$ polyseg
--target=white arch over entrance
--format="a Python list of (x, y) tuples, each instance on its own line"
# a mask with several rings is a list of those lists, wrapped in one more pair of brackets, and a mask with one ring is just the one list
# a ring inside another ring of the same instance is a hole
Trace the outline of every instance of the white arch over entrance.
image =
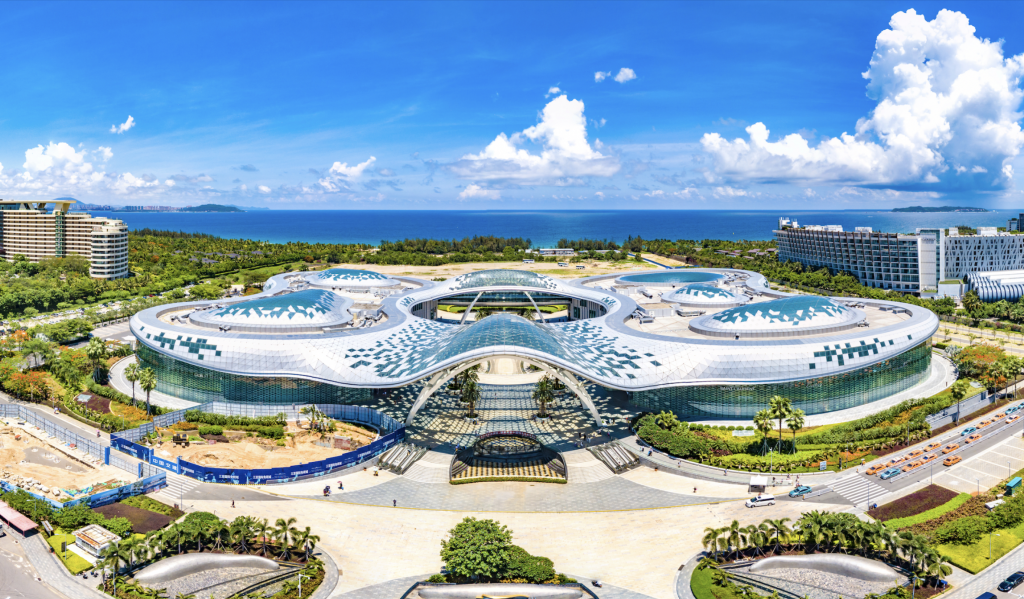
[(470, 368), (491, 360), (507, 357), (537, 367), (552, 377), (557, 379), (579, 397), (584, 406), (588, 409), (598, 427), (603, 426), (603, 422), (597, 409), (582, 383), (581, 384), (574, 374), (559, 367), (542, 362), (532, 358), (512, 355), (508, 356), (491, 356), (470, 360), (439, 371), (430, 377), (417, 397), (406, 420), (406, 424), (410, 425), (418, 412), (432, 395), (446, 383), (457, 375)]

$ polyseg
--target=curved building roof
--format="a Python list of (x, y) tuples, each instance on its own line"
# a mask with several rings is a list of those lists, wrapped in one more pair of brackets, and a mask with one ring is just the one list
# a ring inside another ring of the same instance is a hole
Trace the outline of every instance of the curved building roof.
[(682, 304), (690, 306), (723, 307), (734, 306), (746, 303), (751, 300), (747, 295), (737, 293), (705, 283), (692, 283), (668, 293), (664, 293), (661, 297), (662, 301)]
[[(670, 336), (642, 332), (625, 324), (638, 305), (631, 298), (588, 285), (618, 277), (610, 274), (570, 282), (525, 272), (500, 270), (471, 273), (441, 283), (396, 276), (396, 282), (419, 285), (382, 300), (387, 320), (368, 328), (318, 329), (296, 334), (251, 334), (234, 325), (230, 330), (205, 329), (197, 335), (196, 327), (177, 324), (161, 317), (204, 305), (193, 302), (160, 306), (140, 312), (131, 318), (131, 332), (148, 348), (195, 366), (239, 375), (291, 377), (349, 387), (397, 387), (418, 381), (450, 366), (494, 355), (522, 356), (565, 368), (595, 383), (612, 388), (635, 391), (687, 385), (752, 384), (803, 380), (854, 371), (894, 357), (928, 340), (939, 327), (936, 316), (922, 307), (886, 301), (860, 300), (869, 306), (894, 305), (907, 310), (909, 317), (882, 326), (856, 327), (864, 313), (820, 297), (798, 296), (782, 300), (752, 303), (689, 321), (691, 329), (698, 320), (716, 328), (698, 335)], [(506, 289), (511, 286), (529, 292), (538, 287), (551, 294), (604, 306), (607, 312), (594, 318), (554, 323), (533, 322), (508, 314), (493, 315), (471, 324), (451, 324), (416, 316), (428, 313), (432, 303), (466, 289)], [(328, 315), (294, 302), (307, 296), (300, 293), (270, 297), (288, 284), (283, 274), (266, 282), (262, 300), (247, 307), (244, 302), (219, 313), (232, 318), (277, 321), (300, 319), (318, 324)], [(745, 275), (748, 288), (766, 294), (771, 293), (763, 276), (753, 272), (733, 271)], [(689, 273), (722, 274), (708, 271), (668, 271)], [(757, 335), (772, 336), (772, 340), (757, 340)], [(785, 338), (794, 331), (803, 338)], [(293, 302), (287, 309), (277, 302)], [(842, 353), (842, 360), (830, 357)]]
[(451, 288), (455, 290), (485, 287), (510, 286), (518, 286), (545, 289), (554, 289), (558, 286), (556, 281), (550, 277), (532, 272), (507, 269), (495, 269), (468, 273), (455, 277)]
[(675, 286), (693, 283), (705, 283), (725, 279), (724, 275), (713, 272), (692, 270), (674, 269), (672, 270), (664, 270), (626, 275), (619, 277), (616, 282), (622, 284), (642, 284), (652, 286)]
[(228, 326), (252, 332), (260, 332), (270, 329), (280, 328), (290, 332), (298, 332), (309, 329), (317, 329), (327, 326), (335, 326), (352, 319), (347, 310), (355, 302), (330, 291), (309, 289), (301, 291), (261, 297), (207, 310), (196, 310), (188, 318), (196, 325), (216, 327)]
[(728, 309), (699, 319), (691, 323), (691, 328), (709, 334), (745, 334), (756, 333), (761, 335), (819, 333), (852, 327), (865, 318), (863, 312), (840, 305), (827, 298), (815, 296), (795, 296), (786, 298), (749, 304)]
[(312, 285), (327, 287), (386, 287), (398, 285), (399, 282), (385, 275), (373, 271), (339, 268), (332, 268), (305, 276), (306, 281)]

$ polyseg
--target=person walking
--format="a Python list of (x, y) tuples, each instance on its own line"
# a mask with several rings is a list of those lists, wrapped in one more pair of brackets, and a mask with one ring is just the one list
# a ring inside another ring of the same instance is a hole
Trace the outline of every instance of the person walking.
[(339, 489), (339, 490), (343, 491), (344, 490), (343, 486), (343, 482), (340, 480), (338, 481)]
[(395, 499), (393, 499), (393, 507), (397, 507), (397, 500)]
[(236, 500), (232, 499), (231, 506), (233, 508), (235, 508), (235, 501)]

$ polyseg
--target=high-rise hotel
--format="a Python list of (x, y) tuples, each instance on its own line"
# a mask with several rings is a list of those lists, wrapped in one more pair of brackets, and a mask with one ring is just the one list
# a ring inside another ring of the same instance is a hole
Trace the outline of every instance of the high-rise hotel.
[(0, 200), (0, 257), (9, 260), (21, 254), (33, 263), (49, 257), (64, 257), (75, 254), (90, 260), (90, 276), (102, 279), (114, 279), (128, 276), (128, 230), (123, 221), (101, 217), (93, 217), (89, 214), (69, 211), (73, 200), (61, 200), (45, 202), (31, 202), (7, 200)]
[[(797, 261), (810, 268), (827, 268), (834, 272), (849, 272), (866, 286), (917, 294), (959, 295), (959, 291), (950, 292), (940, 288), (945, 280), (957, 284), (966, 277), (972, 288), (979, 286), (972, 281), (979, 272), (1017, 279), (1024, 275), (1024, 235), (998, 231), (996, 227), (979, 227), (975, 235), (959, 235), (958, 228), (940, 229), (917, 229), (914, 233), (904, 234), (877, 232), (868, 227), (857, 227), (852, 233), (837, 225), (813, 225), (801, 226), (788, 218), (780, 218), (778, 230), (774, 231), (779, 261)], [(1017, 299), (1021, 294), (1019, 288), (992, 282), (988, 275), (986, 286), (995, 286), (980, 294), (984, 300)]]

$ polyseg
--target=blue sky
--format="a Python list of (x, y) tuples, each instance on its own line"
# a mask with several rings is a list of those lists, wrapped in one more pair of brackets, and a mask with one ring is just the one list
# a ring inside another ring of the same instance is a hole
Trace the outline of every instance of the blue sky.
[(0, 198), (40, 199), (67, 196), (98, 203), (180, 205), (214, 202), (288, 209), (354, 209), (849, 208), (948, 203), (1014, 208), (1024, 206), (1021, 117), (1024, 5), (1017, 3), (393, 3), (80, 3), (7, 3), (0, 15), (8, 53), (0, 72)]

